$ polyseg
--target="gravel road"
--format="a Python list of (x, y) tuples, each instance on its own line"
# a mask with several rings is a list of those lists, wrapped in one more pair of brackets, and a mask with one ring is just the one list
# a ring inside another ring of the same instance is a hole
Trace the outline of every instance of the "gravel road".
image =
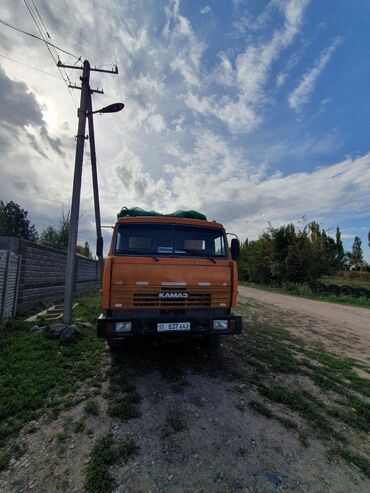
[[(337, 304), (307, 299), (295, 296), (270, 292), (243, 286), (239, 286), (239, 298), (252, 300), (275, 307), (284, 312), (291, 312), (295, 322), (291, 328), (294, 333), (304, 337), (308, 340), (319, 339), (328, 349), (339, 354), (353, 357), (366, 363), (370, 362), (370, 309)], [(348, 342), (344, 346), (338, 342), (340, 338)], [(302, 318), (302, 323), (297, 325), (297, 316)]]

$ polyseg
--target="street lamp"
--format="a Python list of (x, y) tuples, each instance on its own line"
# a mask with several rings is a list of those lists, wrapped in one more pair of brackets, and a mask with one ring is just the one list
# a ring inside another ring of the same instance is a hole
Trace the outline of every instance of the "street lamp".
[(98, 113), (100, 114), (105, 113), (112, 113), (121, 111), (124, 107), (125, 105), (122, 103), (113, 103), (101, 109), (94, 111), (88, 111), (86, 112), (86, 116), (89, 116)]

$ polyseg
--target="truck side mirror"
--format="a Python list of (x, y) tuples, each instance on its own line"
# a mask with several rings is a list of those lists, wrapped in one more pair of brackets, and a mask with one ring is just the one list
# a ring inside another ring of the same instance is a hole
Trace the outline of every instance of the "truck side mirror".
[(230, 245), (231, 252), (231, 256), (232, 260), (238, 260), (239, 256), (240, 248), (240, 244), (238, 239), (237, 238), (233, 238), (231, 241), (231, 247)]
[(98, 258), (102, 258), (103, 256), (103, 236), (102, 238), (101, 236), (97, 238), (96, 247), (96, 254)]

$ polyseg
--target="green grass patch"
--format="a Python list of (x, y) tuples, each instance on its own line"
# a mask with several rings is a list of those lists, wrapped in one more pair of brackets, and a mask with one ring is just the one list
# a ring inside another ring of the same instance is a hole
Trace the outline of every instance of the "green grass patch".
[(348, 448), (337, 446), (331, 449), (329, 453), (330, 457), (336, 455), (342, 458), (348, 462), (348, 463), (356, 465), (366, 476), (370, 478), (370, 462), (367, 458)]
[(269, 409), (262, 403), (258, 401), (252, 400), (249, 402), (249, 406), (254, 410), (260, 414), (268, 418), (272, 418), (273, 416), (273, 414), (270, 409)]
[(88, 400), (85, 405), (84, 408), (84, 412), (89, 415), (92, 415), (97, 416), (99, 413), (99, 408), (97, 402), (94, 400)]
[(114, 443), (113, 436), (110, 434), (96, 440), (90, 455), (90, 460), (85, 470), (84, 489), (85, 493), (107, 493), (111, 492), (114, 484), (113, 478), (108, 468), (115, 463), (120, 462), (127, 462), (139, 453), (139, 448), (136, 444), (133, 439), (122, 440), (117, 444)]
[[(83, 338), (75, 343), (68, 346), (62, 345), (57, 341), (46, 338), (43, 334), (29, 331), (30, 325), (25, 323), (23, 319), (16, 319), (8, 322), (1, 328), (0, 337), (0, 447), (4, 445), (8, 436), (19, 429), (30, 420), (36, 419), (45, 411), (54, 417), (67, 405), (65, 396), (74, 392), (78, 382), (94, 376), (102, 355), (103, 344), (96, 336), (94, 327), (82, 327)], [(78, 296), (79, 306), (78, 316), (86, 317), (90, 320), (98, 316), (99, 310), (99, 293), (91, 293)]]
[(111, 417), (118, 418), (125, 421), (136, 418), (140, 417), (141, 413), (139, 408), (140, 400), (140, 395), (135, 391), (134, 391), (121, 395), (119, 394), (114, 396), (114, 399), (109, 402), (108, 409), (108, 413)]
[(81, 418), (73, 424), (73, 429), (74, 433), (83, 433), (83, 430), (84, 432), (86, 426), (86, 422), (84, 417)]

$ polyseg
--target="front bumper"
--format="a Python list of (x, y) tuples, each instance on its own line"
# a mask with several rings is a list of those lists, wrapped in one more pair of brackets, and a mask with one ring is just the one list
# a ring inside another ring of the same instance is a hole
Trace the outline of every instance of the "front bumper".
[[(221, 335), (236, 334), (240, 334), (242, 330), (242, 317), (237, 314), (225, 314), (219, 315), (209, 310), (209, 313), (182, 315), (166, 314), (150, 317), (142, 313), (131, 313), (127, 312), (119, 316), (110, 317), (103, 314), (99, 316), (97, 324), (97, 336), (100, 338), (129, 338), (135, 336), (163, 336), (170, 334), (175, 334), (180, 336), (205, 335), (216, 334)], [(173, 323), (176, 322), (190, 322), (190, 330), (182, 331), (178, 330), (165, 332), (157, 332), (157, 323)], [(119, 322), (131, 322), (132, 328), (130, 332), (116, 332), (115, 324)], [(223, 330), (213, 328), (213, 320), (228, 320), (228, 328)]]

